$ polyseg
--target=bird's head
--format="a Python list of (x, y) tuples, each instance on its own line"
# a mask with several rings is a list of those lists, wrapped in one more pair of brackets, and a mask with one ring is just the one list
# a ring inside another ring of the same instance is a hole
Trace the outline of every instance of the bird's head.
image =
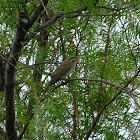
[(78, 56), (71, 56), (68, 60), (75, 62), (76, 62), (81, 58)]

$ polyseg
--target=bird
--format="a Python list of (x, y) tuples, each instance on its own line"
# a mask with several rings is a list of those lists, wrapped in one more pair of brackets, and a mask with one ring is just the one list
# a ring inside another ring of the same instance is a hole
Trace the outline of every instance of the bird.
[(63, 61), (61, 63), (56, 69), (53, 73), (50, 74), (51, 78), (51, 79), (48, 85), (50, 86), (54, 84), (58, 81), (65, 78), (71, 74), (74, 70), (78, 61), (80, 58), (79, 56), (71, 56), (70, 58), (66, 59)]

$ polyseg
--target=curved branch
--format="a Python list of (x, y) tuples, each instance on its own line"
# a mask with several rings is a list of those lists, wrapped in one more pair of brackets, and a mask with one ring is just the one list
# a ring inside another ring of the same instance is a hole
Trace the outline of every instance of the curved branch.
[(61, 86), (65, 85), (71, 81), (76, 81), (74, 80), (83, 81), (97, 82), (104, 83), (110, 85), (115, 88), (121, 91), (122, 92), (129, 93), (129, 92), (126, 88), (122, 87), (119, 86), (111, 82), (103, 80), (104, 79), (96, 79), (82, 78), (74, 78), (70, 79), (62, 79), (66, 81), (64, 82), (62, 82), (56, 86), (49, 92), (48, 93), (47, 91), (49, 87), (47, 87), (45, 91), (44, 90), (44, 94), (46, 91), (47, 93), (45, 94), (44, 95), (40, 101), (40, 103), (44, 101), (46, 98), (47, 97), (58, 88)]
[[(59, 87), (67, 84), (68, 82), (76, 80), (85, 81), (97, 82), (101, 82), (112, 86), (120, 90), (110, 101), (106, 104), (105, 105), (98, 114), (92, 126), (89, 131), (88, 131), (86, 136), (85, 139), (86, 140), (88, 140), (89, 137), (97, 123), (101, 115), (106, 108), (108, 106), (119, 96), (121, 92), (125, 92), (128, 93), (128, 90), (127, 92), (126, 88), (138, 75), (140, 71), (140, 67), (139, 70), (139, 71), (130, 79), (126, 85), (127, 86), (122, 87), (118, 86), (115, 84), (111, 82), (103, 80), (97, 79), (81, 78), (76, 78), (68, 79), (64, 79), (67, 81), (63, 82), (62, 82), (56, 86), (49, 92), (48, 92), (45, 94), (44, 95), (40, 101), (39, 104), (41, 104), (46, 98), (47, 97)], [(19, 136), (18, 140), (20, 140), (24, 134), (30, 122), (34, 115), (34, 113), (33, 113), (28, 121), (25, 125), (20, 135)], [(44, 91), (45, 93), (48, 89), (48, 86), (45, 91)]]
[(25, 36), (24, 42), (24, 46), (29, 40), (30, 39), (34, 36), (39, 32), (45, 28), (50, 26), (54, 24), (56, 21), (62, 17), (69, 18), (73, 18), (78, 16), (84, 11), (88, 8), (85, 6), (85, 7), (78, 10), (72, 13), (66, 14), (65, 15), (64, 11), (61, 12), (52, 17), (52, 18), (42, 25), (38, 27), (32, 32)]
[(69, 82), (70, 81), (79, 80), (84, 81), (97, 82), (103, 83), (109, 85), (110, 85), (115, 88), (123, 92), (128, 93), (130, 92), (126, 89), (127, 88), (121, 87), (111, 82), (103, 80), (104, 79), (96, 79), (82, 78), (73, 78), (71, 79), (67, 79), (69, 80), (65, 79)]
[[(88, 139), (96, 126), (96, 125), (98, 122), (101, 116), (107, 107), (116, 99), (117, 99), (117, 98), (121, 93), (121, 91), (119, 91), (111, 100), (107, 102), (97, 115), (93, 123), (92, 124), (91, 128), (89, 129), (84, 139), (84, 140), (88, 140)], [(138, 70), (130, 80), (125, 84), (124, 88), (128, 87), (129, 84), (134, 81), (135, 78), (139, 75), (140, 71), (140, 66), (139, 66)]]

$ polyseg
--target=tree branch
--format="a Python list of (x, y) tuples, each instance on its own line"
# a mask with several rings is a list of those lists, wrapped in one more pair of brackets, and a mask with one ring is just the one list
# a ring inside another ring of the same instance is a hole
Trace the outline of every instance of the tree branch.
[(100, 9), (104, 9), (116, 11), (120, 11), (118, 9), (110, 7), (104, 6), (95, 6)]
[[(40, 105), (46, 98), (47, 97), (59, 87), (63, 85), (66, 85), (68, 83), (66, 82), (62, 82), (55, 87), (49, 92), (43, 96), (39, 103)], [(21, 140), (27, 128), (30, 123), (30, 122), (32, 119), (34, 115), (34, 113), (32, 113), (29, 119), (24, 126), (22, 131), (18, 138), (18, 140)], [(48, 89), (48, 88), (47, 87), (47, 89)]]
[[(16, 70), (16, 66), (22, 49), (24, 40), (26, 33), (26, 31), (30, 28), (37, 18), (40, 12), (43, 11), (43, 6), (41, 6), (41, 2), (39, 5), (36, 10), (35, 14), (32, 14), (30, 21), (26, 23), (24, 19), (27, 19), (26, 11), (23, 11), (26, 9), (25, 4), (23, 1), (19, 1), (19, 6), (18, 10), (19, 14), (19, 20), (17, 26), (16, 34), (15, 35), (10, 54), (5, 67), (5, 94), (6, 112), (6, 133), (8, 137), (8, 140), (17, 140), (17, 132), (15, 124), (15, 109), (14, 104), (15, 106), (14, 99), (14, 98), (15, 80), (15, 78), (14, 80)], [(47, 0), (43, 0), (44, 3), (47, 4)]]
[[(106, 108), (109, 104), (113, 102), (121, 92), (126, 92), (126, 93), (130, 92), (125, 88), (128, 86), (122, 87), (118, 86), (115, 84), (111, 82), (103, 80), (97, 79), (81, 78), (74, 78), (70, 79), (63, 79), (67, 81), (63, 82), (62, 82), (56, 86), (49, 92), (48, 92), (45, 94), (44, 95), (40, 100), (39, 104), (40, 104), (53, 92), (58, 88), (61, 86), (66, 85), (68, 82), (77, 80), (82, 81), (98, 82), (104, 83), (112, 86), (113, 87), (114, 87), (119, 90), (120, 90), (118, 93), (118, 95), (115, 95), (114, 98), (111, 99), (101, 110), (97, 116), (95, 120), (96, 124), (98, 120), (102, 113)], [(32, 114), (30, 118), (26, 124), (25, 124), (23, 129), (20, 135), (19, 136), (18, 140), (20, 140), (24, 134), (29, 124), (31, 119), (33, 118), (34, 114)], [(140, 71), (140, 68), (138, 72), (133, 78), (132, 76), (133, 79), (130, 79), (129, 83), (130, 81), (130, 84), (133, 80), (134, 79), (137, 77), (137, 75)], [(44, 93), (48, 90), (48, 86), (44, 92)], [(90, 133), (92, 132), (87, 132)], [(90, 137), (90, 134), (89, 135)]]
[(103, 80), (104, 79), (96, 79), (82, 78), (73, 78), (71, 79), (66, 79), (68, 82), (71, 81), (77, 80), (84, 81), (97, 82), (104, 83), (108, 85), (110, 85), (115, 88), (121, 91), (122, 92), (129, 93), (129, 92), (126, 88), (122, 87), (119, 86), (111, 82)]
[(40, 13), (44, 10), (45, 10), (44, 7), (46, 4), (47, 6), (48, 0), (40, 0), (38, 5), (37, 6), (36, 10), (34, 11), (33, 12), (30, 16), (29, 19), (29, 26), (31, 27), (34, 23), (38, 17)]
[(38, 27), (32, 32), (25, 36), (24, 45), (28, 42), (30, 38), (31, 38), (39, 32), (45, 28), (50, 26), (54, 24), (58, 19), (62, 17), (69, 18), (73, 18), (79, 16), (79, 14), (81, 14), (85, 9), (86, 11), (87, 7), (83, 7), (85, 8), (82, 8), (72, 13), (67, 14), (66, 15), (63, 11), (59, 13), (52, 17), (52, 18), (42, 25)]
[(23, 129), (21, 133), (18, 138), (18, 140), (21, 140), (28, 126), (34, 115), (34, 113), (32, 113), (27, 123), (25, 124)]
[[(98, 122), (101, 116), (107, 107), (121, 94), (121, 89), (111, 100), (107, 102), (97, 115), (93, 123), (92, 124), (91, 128), (89, 129), (84, 139), (84, 140), (88, 140), (88, 139), (96, 126), (96, 125)], [(124, 88), (128, 87), (129, 84), (134, 81), (135, 78), (139, 75), (140, 71), (140, 65), (138, 69), (138, 70), (134, 75), (124, 86)]]

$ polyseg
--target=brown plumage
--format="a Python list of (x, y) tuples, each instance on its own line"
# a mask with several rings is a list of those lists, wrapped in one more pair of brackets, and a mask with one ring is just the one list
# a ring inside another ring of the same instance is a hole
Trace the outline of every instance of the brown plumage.
[(62, 62), (51, 75), (51, 79), (49, 83), (49, 86), (53, 85), (55, 83), (60, 80), (65, 78), (71, 74), (69, 73), (72, 73), (75, 68), (77, 61), (81, 58), (77, 56), (73, 56), (69, 58)]

